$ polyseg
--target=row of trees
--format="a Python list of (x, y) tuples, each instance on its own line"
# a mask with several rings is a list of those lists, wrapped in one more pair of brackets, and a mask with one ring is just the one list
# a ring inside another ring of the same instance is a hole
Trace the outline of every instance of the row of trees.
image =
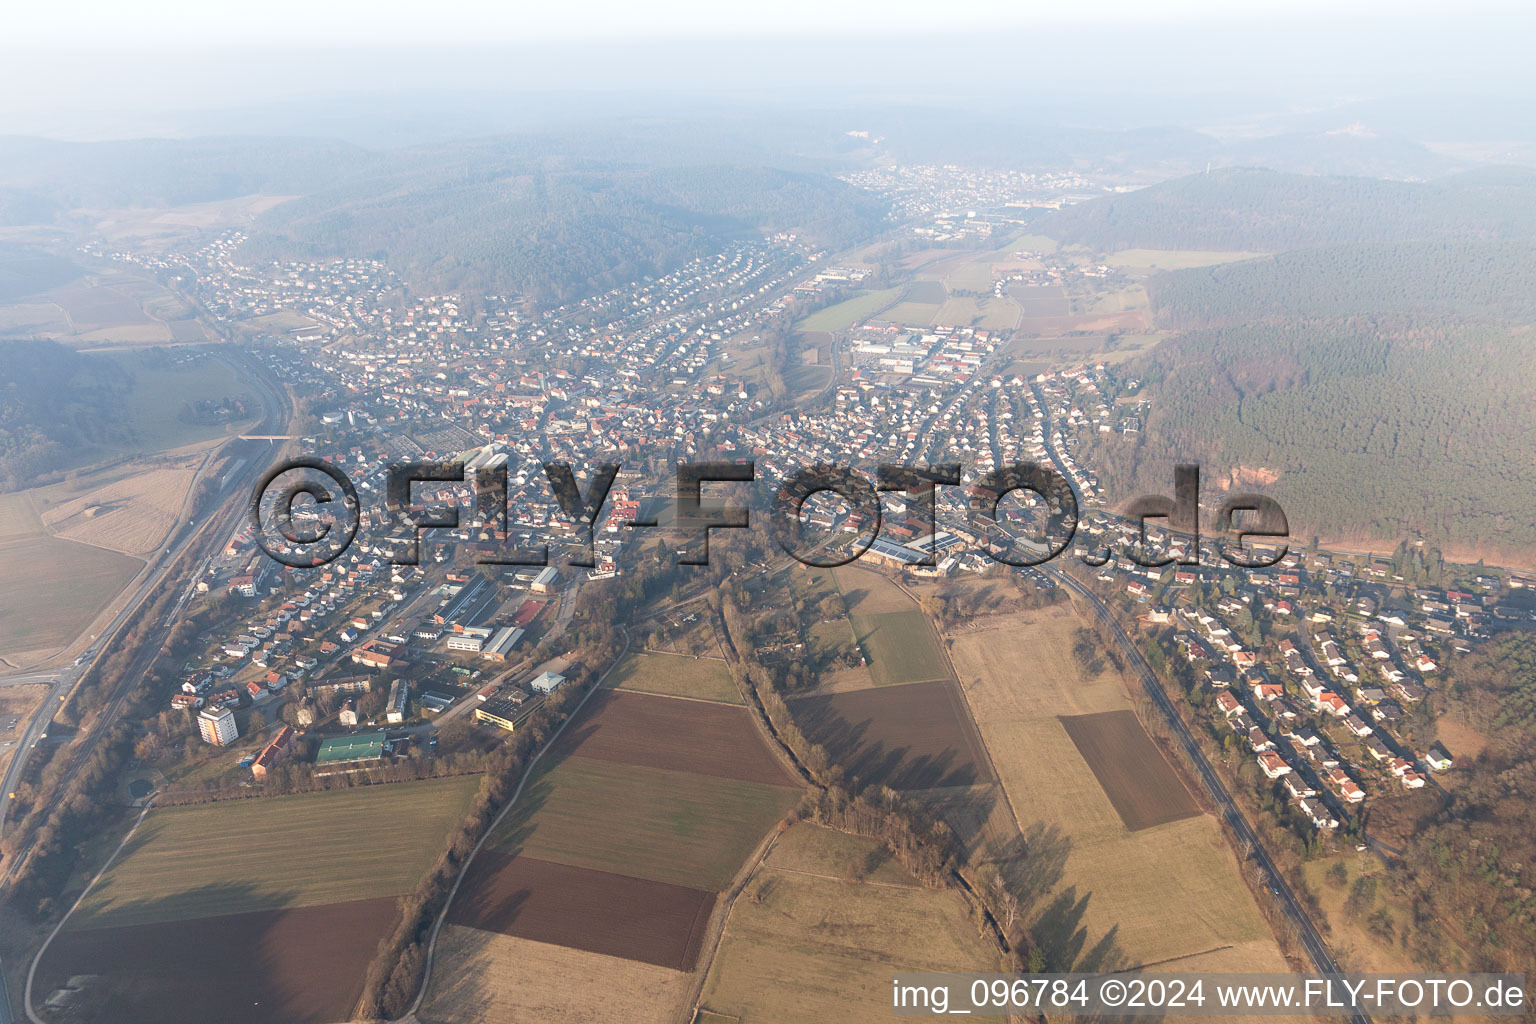
[[(914, 877), (932, 887), (953, 889), (965, 895), (985, 932), (998, 942), (1001, 967), (1012, 970), (1041, 969), (1043, 964), (1020, 927), (1017, 899), (1010, 896), (1006, 886), (971, 886), (960, 872), (960, 851), (951, 828), (885, 785), (869, 784), (849, 774), (822, 745), (812, 742), (796, 722), (776, 683), (776, 675), (754, 657), (756, 642), (751, 620), (729, 593), (711, 595), (712, 612), (723, 621), (737, 671), (744, 673), (752, 708), (762, 715), (768, 730), (785, 749), (813, 788), (796, 815), (842, 830), (882, 840)], [(800, 606), (815, 615), (816, 607)]]

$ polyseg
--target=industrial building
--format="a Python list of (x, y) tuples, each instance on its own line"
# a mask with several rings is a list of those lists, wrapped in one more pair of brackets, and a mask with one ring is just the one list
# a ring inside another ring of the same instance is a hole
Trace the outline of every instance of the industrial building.
[(524, 629), (508, 626), (497, 631), (490, 641), (481, 649), (482, 656), (488, 660), (504, 661), (508, 655), (517, 647), (525, 633)]
[(514, 732), (517, 724), (531, 712), (532, 707), (527, 699), (519, 696), (497, 697), (479, 704), (474, 711), (475, 720), (490, 724), (509, 732)]

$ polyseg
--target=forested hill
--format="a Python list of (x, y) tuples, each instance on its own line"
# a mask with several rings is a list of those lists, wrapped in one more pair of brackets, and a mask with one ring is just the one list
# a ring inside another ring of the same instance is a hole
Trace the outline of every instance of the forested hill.
[(1114, 493), (1129, 495), (1167, 488), (1175, 461), (1200, 461), (1212, 489), (1235, 480), (1243, 491), (1257, 481), (1285, 507), (1294, 538), (1318, 537), (1346, 548), (1371, 544), (1389, 549), (1401, 541), (1424, 538), (1453, 557), (1530, 565), (1536, 540), (1530, 497), (1536, 490), (1536, 334), (1528, 327), (1450, 319), (1379, 315), (1241, 324), (1187, 332), (1161, 344), (1132, 371), (1144, 376), (1151, 406), (1140, 434), (1087, 436), (1095, 465)]
[(1339, 316), (1390, 312), (1536, 321), (1536, 239), (1500, 240), (1471, 239), (1450, 241), (1347, 244), (1293, 252), (1221, 266), (1164, 273), (1151, 278), (1146, 285), (1159, 326), (1178, 329), (1300, 317)]
[(1469, 173), (1426, 183), (1345, 177), (1314, 177), (1251, 169), (1228, 169), (1184, 177), (1128, 193), (1095, 199), (1047, 214), (1035, 221), (1033, 230), (1065, 243), (1085, 245), (1102, 253), (1132, 248), (1256, 251), (1273, 252), (1354, 242), (1536, 237), (1536, 172), (1508, 169)]
[(22, 488), (56, 467), (59, 458), (126, 437), (122, 397), (129, 385), (114, 362), (85, 356), (52, 341), (0, 341), (0, 492)]
[(381, 254), (418, 289), (517, 293), (541, 305), (590, 294), (645, 275), (663, 272), (734, 237), (750, 237), (773, 231), (795, 231), (823, 246), (841, 248), (873, 232), (884, 218), (885, 206), (863, 192), (827, 176), (757, 167), (610, 167), (549, 161), (516, 160), (410, 168), (364, 177), (275, 208), (263, 217), (245, 253), (248, 258)]

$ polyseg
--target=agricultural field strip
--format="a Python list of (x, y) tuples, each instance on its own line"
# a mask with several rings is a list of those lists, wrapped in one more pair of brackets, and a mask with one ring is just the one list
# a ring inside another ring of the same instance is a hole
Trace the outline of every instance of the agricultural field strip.
[(695, 658), (689, 655), (659, 652), (629, 655), (603, 685), (618, 690), (713, 701), (740, 706), (743, 702), (723, 660), (709, 657)]
[(70, 919), (71, 930), (193, 918), (393, 896), (410, 891), (440, 853), (447, 834), (465, 812), (480, 780), (474, 776), (339, 791), (153, 810), (123, 854)]
[(696, 888), (724, 889), (764, 834), (801, 798), (799, 788), (728, 780), (694, 773), (623, 765), (571, 755), (531, 780), (519, 810), (505, 818), (489, 841), (491, 848), (559, 863)]
[(770, 785), (794, 785), (794, 778), (762, 741), (745, 708), (697, 700), (610, 690), (594, 695), (590, 712), (564, 732), (552, 751), (558, 757), (574, 755), (621, 764), (685, 772)]
[(455, 902), (450, 920), (456, 924), (685, 971), (695, 966), (703, 935), (718, 894), (714, 892), (522, 856), (511, 856), (491, 851), (464, 899)]
[(859, 641), (869, 656), (871, 673), (877, 685), (888, 685), (949, 679), (951, 675), (930, 625), (920, 610), (912, 610), (869, 614), (853, 614), (850, 618)]
[(887, 1020), (889, 975), (892, 970), (974, 971), (995, 969), (995, 953), (981, 941), (958, 894), (924, 888), (891, 861), (876, 869), (868, 881), (855, 881), (848, 873), (848, 864), (861, 861), (878, 846), (876, 842), (801, 824), (785, 833), (749, 886), (760, 898), (736, 900), (720, 947), (706, 979), (701, 1002), (713, 1019), (878, 1021)]
[(1130, 710), (1074, 716), (1059, 716), (1060, 721), (1128, 829), (1133, 831), (1197, 815), (1200, 811), (1192, 796)]

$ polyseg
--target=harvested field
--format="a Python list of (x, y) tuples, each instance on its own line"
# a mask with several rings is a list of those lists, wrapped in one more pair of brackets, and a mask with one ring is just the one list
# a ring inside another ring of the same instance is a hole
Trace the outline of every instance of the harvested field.
[(251, 911), (339, 903), (408, 893), (439, 855), (448, 834), (465, 813), (480, 781), (471, 776), (153, 810), (119, 857), (66, 924), (73, 931), (238, 914)]
[(606, 690), (591, 696), (586, 714), (564, 731), (551, 753), (558, 757), (577, 756), (615, 763), (698, 774), (774, 786), (795, 786), (795, 779), (768, 748), (746, 710), (699, 701)]
[(904, 325), (923, 326), (931, 325), (940, 308), (938, 304), (903, 301), (882, 312), (879, 319)]
[(425, 1024), (589, 1024), (594, 1021), (622, 1021), (628, 1024), (673, 1024), (684, 1019), (690, 979), (688, 974), (639, 962), (447, 924), (440, 933), (429, 992), (418, 1017)]
[(1011, 330), (1022, 315), (1019, 307), (1009, 299), (991, 297), (985, 298), (958, 297), (952, 298), (941, 306), (935, 316), (935, 323), (968, 326), (989, 330)]
[(399, 912), (395, 898), (383, 898), (319, 906), (60, 933), (40, 963), (36, 992), (39, 1003), (72, 977), (93, 974), (78, 997), (83, 1019), (110, 1020), (117, 1024), (273, 1024), (322, 1024), (351, 1018), (378, 942), (395, 925)]
[(1145, 310), (1136, 310), (1117, 313), (1087, 314), (1072, 316), (1042, 317), (1025, 317), (1019, 320), (1017, 330), (1020, 334), (1042, 337), (1058, 337), (1072, 333), (1139, 332), (1146, 326)]
[(741, 705), (743, 700), (723, 660), (713, 657), (694, 657), (661, 653), (646, 653), (629, 655), (608, 678), (604, 685), (614, 689), (689, 698)]
[(996, 970), (997, 954), (978, 935), (959, 894), (913, 885), (909, 876), (895, 885), (881, 877), (859, 882), (848, 876), (846, 863), (878, 852), (875, 841), (842, 835), (810, 836), (804, 844), (794, 842), (800, 831), (825, 831), (804, 823), (787, 832), (748, 887), (759, 899), (739, 899), (733, 904), (726, 931), (705, 983), (700, 1006), (710, 1013), (745, 1021), (802, 1021), (881, 1022), (890, 1020), (890, 977), (892, 970), (969, 971)]
[(903, 297), (905, 301), (924, 304), (941, 305), (948, 300), (948, 292), (941, 282), (934, 280), (916, 280), (909, 285)]
[(916, 606), (914, 601), (895, 583), (884, 575), (867, 570), (849, 567), (840, 567), (834, 570), (812, 570), (811, 575), (831, 574), (847, 605), (848, 613), (856, 615), (870, 615), (913, 610)]
[(955, 686), (949, 682), (927, 682), (796, 698), (788, 702), (793, 718), (812, 741), (826, 747), (834, 760), (865, 782), (881, 783), (901, 790), (973, 785), (991, 779), (979, 738)]
[(92, 279), (83, 279), (71, 283), (50, 293), (49, 297), (65, 311), (73, 328), (80, 333), (96, 328), (124, 325), (140, 325), (152, 323), (135, 300), (108, 286), (94, 283)]
[(763, 837), (799, 800), (801, 790), (573, 757), (531, 779), (518, 804), (493, 834), (489, 848), (555, 862), (722, 892)]
[(889, 685), (950, 679), (950, 673), (932, 627), (921, 611), (912, 610), (850, 617), (860, 645), (868, 659), (871, 676), (876, 685)]
[(1131, 711), (1122, 710), (1082, 716), (1064, 716), (1059, 719), (1129, 830), (1134, 831), (1200, 814), (1191, 795)]
[(47, 511), (42, 519), (52, 532), (63, 538), (127, 554), (145, 554), (158, 548), (179, 516), (185, 497), (195, 475), (195, 465), (189, 463), (181, 468), (145, 469), (122, 478)]
[(716, 893), (673, 884), (485, 850), (476, 859), (450, 912), (450, 922), (459, 925), (686, 971), (693, 970)]
[[(953, 639), (954, 664), (1030, 855), (1000, 869), (1023, 872), (1017, 881), (1030, 898), (1030, 929), (1041, 943), (1052, 970), (1129, 968), (1144, 965), (1177, 964), (1187, 958), (1207, 957), (1219, 962), (1239, 948), (1247, 970), (1283, 971), (1288, 968), (1239, 871), (1239, 862), (1213, 817), (1199, 813), (1133, 830), (1060, 716), (1088, 716), (1080, 721), (1114, 723), (1115, 730), (1138, 728), (1122, 678), (1107, 669), (1090, 676), (1071, 650), (1081, 620), (1071, 606), (989, 617)], [(963, 840), (986, 851), (1007, 832), (996, 821), (1001, 809), (976, 795), (950, 819)], [(1121, 730), (1119, 740), (1158, 758), (1156, 768), (1133, 757), (1129, 763), (1179, 779), (1149, 738), (1127, 739)], [(1181, 814), (1194, 805), (1180, 784)], [(1108, 732), (1096, 742), (1111, 742)]]
[(0, 656), (16, 664), (27, 663), (68, 645), (79, 636), (143, 566), (139, 560), (103, 549), (39, 534), (0, 542)]

